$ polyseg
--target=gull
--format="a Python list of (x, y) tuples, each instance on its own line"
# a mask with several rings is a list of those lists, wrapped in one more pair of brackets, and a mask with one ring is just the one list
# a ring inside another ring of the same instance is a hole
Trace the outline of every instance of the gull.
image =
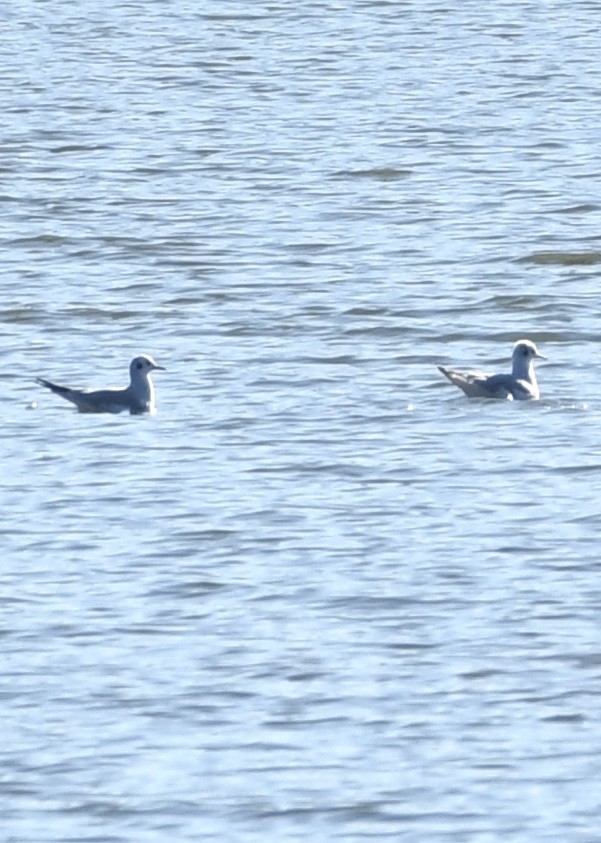
[(454, 384), (461, 389), (470, 398), (475, 397), (494, 398), (510, 400), (538, 400), (540, 396), (534, 366), (534, 359), (548, 359), (539, 353), (535, 344), (527, 339), (521, 339), (515, 343), (512, 355), (512, 373), (491, 375), (478, 371), (460, 371), (439, 366), (439, 370)]
[(113, 413), (128, 411), (132, 414), (154, 413), (156, 409), (155, 402), (155, 392), (150, 373), (155, 370), (164, 370), (164, 367), (158, 365), (150, 356), (141, 355), (134, 358), (130, 364), (130, 385), (124, 389), (112, 388), (95, 390), (91, 389), (79, 389), (58, 385), (42, 378), (36, 378), (36, 382), (76, 405), (79, 412), (98, 413), (106, 412)]

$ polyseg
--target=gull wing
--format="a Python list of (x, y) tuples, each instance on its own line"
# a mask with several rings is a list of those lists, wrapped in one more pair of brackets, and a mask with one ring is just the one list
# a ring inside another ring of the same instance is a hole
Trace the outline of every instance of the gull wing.
[(491, 375), (477, 370), (460, 371), (438, 366), (439, 370), (455, 385), (463, 391), (470, 398), (476, 397), (487, 398), (507, 399), (512, 400), (513, 396), (509, 386), (510, 376), (502, 375)]
[(36, 378), (37, 383), (49, 389), (56, 394), (76, 405), (79, 411), (90, 413), (101, 412), (118, 413), (126, 410), (133, 411), (127, 389), (106, 389), (100, 390), (78, 389), (62, 386), (41, 378)]

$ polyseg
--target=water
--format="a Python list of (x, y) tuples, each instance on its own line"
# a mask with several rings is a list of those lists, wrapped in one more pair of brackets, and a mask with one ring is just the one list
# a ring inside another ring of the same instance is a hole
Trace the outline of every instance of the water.
[[(596, 105), (601, 84), (596, 3), (345, 3), (136, 3), (106, 9), (84, 0), (65, 6), (52, 1), (7, 6), (3, 26), (2, 220), (3, 292), (0, 302), (3, 447), (0, 594), (2, 608), (1, 829), (6, 843), (318, 840), (593, 842), (599, 835), (599, 621), (598, 530), (601, 483), (598, 287), (601, 248)], [(37, 375), (78, 385), (123, 385), (131, 356), (148, 352), (169, 370), (155, 377), (159, 411), (155, 417), (82, 416), (32, 382)], [(470, 402), (440, 376), (435, 364), (507, 369), (513, 341), (531, 337), (550, 361), (537, 367), (543, 400), (534, 404)]]

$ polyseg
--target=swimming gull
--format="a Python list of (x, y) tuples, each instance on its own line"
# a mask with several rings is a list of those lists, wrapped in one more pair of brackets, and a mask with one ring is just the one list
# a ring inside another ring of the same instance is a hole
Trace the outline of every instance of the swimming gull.
[(141, 355), (134, 358), (130, 364), (130, 383), (128, 387), (121, 389), (112, 388), (95, 390), (89, 389), (78, 389), (62, 386), (41, 378), (36, 378), (36, 382), (76, 405), (80, 412), (100, 413), (104, 412), (113, 413), (128, 411), (132, 414), (152, 413), (156, 411), (155, 400), (155, 392), (151, 377), (151, 371), (165, 369), (159, 365), (149, 356)]
[(538, 400), (540, 396), (534, 366), (534, 359), (547, 359), (539, 353), (535, 344), (527, 339), (521, 339), (515, 343), (512, 356), (512, 373), (491, 375), (478, 371), (460, 371), (439, 366), (439, 370), (454, 384), (461, 389), (469, 398), (476, 397), (493, 398), (511, 400)]

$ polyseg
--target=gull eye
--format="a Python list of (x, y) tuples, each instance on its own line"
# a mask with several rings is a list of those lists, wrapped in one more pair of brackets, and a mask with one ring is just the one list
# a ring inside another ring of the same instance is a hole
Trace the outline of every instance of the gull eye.
[(523, 351), (523, 355), (526, 356), (530, 355), (529, 354), (529, 349), (528, 347), (524, 347)]
[(136, 364), (136, 368), (139, 370), (143, 368), (143, 363), (141, 362), (139, 362)]

